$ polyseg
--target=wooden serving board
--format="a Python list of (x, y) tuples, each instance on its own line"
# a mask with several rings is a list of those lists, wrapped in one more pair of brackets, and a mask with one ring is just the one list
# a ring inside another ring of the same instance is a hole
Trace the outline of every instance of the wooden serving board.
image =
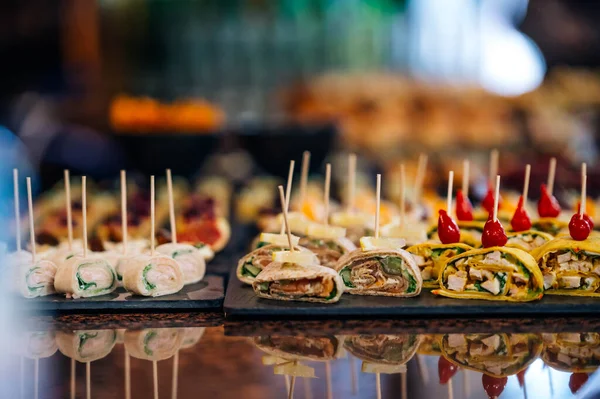
[(361, 296), (344, 294), (337, 304), (321, 304), (302, 302), (267, 300), (256, 297), (251, 287), (243, 284), (233, 274), (230, 279), (224, 304), (225, 317), (229, 319), (240, 319), (261, 318), (265, 319), (288, 318), (333, 318), (342, 319), (355, 318), (410, 317), (443, 318), (456, 317), (479, 318), (525, 316), (532, 317), (543, 316), (547, 317), (565, 315), (600, 315), (600, 298), (569, 297), (547, 295), (539, 301), (523, 303), (515, 303), (478, 300), (461, 300), (434, 296), (428, 289), (424, 289), (418, 297), (410, 298), (400, 298), (373, 296)]
[(109, 295), (89, 298), (69, 299), (57, 294), (48, 296), (29, 299), (19, 298), (16, 304), (22, 311), (32, 313), (97, 313), (102, 312), (106, 313), (132, 311), (138, 312), (149, 311), (157, 312), (164, 311), (199, 310), (203, 311), (218, 310), (222, 308), (224, 297), (224, 277), (216, 275), (207, 275), (203, 280), (195, 284), (184, 287), (180, 292), (171, 295), (153, 298), (133, 295), (121, 287)]

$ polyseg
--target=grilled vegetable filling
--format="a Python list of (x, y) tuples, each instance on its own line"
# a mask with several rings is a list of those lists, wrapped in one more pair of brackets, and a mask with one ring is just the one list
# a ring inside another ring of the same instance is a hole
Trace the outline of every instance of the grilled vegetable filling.
[(368, 259), (357, 260), (340, 270), (340, 274), (346, 287), (366, 290), (374, 290), (395, 293), (412, 293), (416, 291), (417, 285), (417, 281), (409, 272), (402, 258), (393, 256), (382, 257), (380, 256), (375, 256)]
[(321, 265), (328, 267), (334, 267), (339, 258), (346, 253), (346, 250), (340, 245), (333, 240), (319, 239), (307, 237), (302, 237), (299, 242), (299, 245), (313, 252), (317, 257)]
[(313, 278), (289, 279), (261, 283), (259, 286), (260, 291), (276, 297), (294, 298), (309, 297), (316, 297), (328, 299), (335, 298), (337, 291), (333, 278), (326, 276)]
[(413, 249), (409, 248), (408, 251), (412, 254), (414, 259), (420, 270), (424, 283), (427, 282), (432, 283), (437, 281), (440, 268), (444, 262), (452, 257), (465, 252), (465, 249), (457, 247), (451, 248), (419, 247)]
[(260, 248), (259, 250), (255, 250), (246, 260), (241, 271), (242, 275), (254, 278), (262, 271), (262, 269), (272, 262), (272, 253), (288, 249), (277, 246), (270, 246), (265, 248)]
[(257, 345), (258, 344), (274, 348), (290, 354), (304, 356), (315, 356), (321, 358), (330, 358), (334, 356), (338, 343), (337, 338), (333, 337), (309, 337), (287, 336), (262, 336), (256, 338)]
[(496, 296), (502, 295), (523, 297), (541, 292), (541, 287), (536, 287), (527, 268), (517, 259), (509, 254), (494, 251), (489, 253), (460, 258), (451, 262), (444, 270), (441, 281), (441, 285), (449, 290), (457, 292), (480, 292)]
[(584, 251), (578, 251), (574, 249), (567, 249), (548, 254), (538, 262), (544, 278), (544, 289), (579, 290), (590, 292), (600, 293), (600, 254)]
[(528, 234), (509, 236), (507, 243), (508, 246), (512, 246), (520, 248), (526, 251), (531, 251), (541, 246), (548, 241), (543, 237), (538, 235), (528, 233)]

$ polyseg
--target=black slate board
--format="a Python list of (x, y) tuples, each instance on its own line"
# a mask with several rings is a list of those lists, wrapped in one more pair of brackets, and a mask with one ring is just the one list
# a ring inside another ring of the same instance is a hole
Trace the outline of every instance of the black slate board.
[(108, 295), (90, 298), (68, 299), (59, 294), (29, 299), (20, 298), (16, 305), (24, 312), (37, 313), (46, 313), (50, 312), (71, 313), (95, 312), (146, 311), (205, 310), (221, 310), (224, 298), (224, 277), (215, 275), (207, 275), (203, 280), (195, 284), (184, 287), (179, 293), (155, 298), (135, 296), (128, 292), (123, 287)]
[(254, 318), (339, 318), (410, 317), (489, 317), (522, 316), (595, 315), (600, 314), (600, 298), (592, 298), (557, 296), (547, 295), (539, 301), (523, 303), (515, 303), (474, 300), (460, 300), (434, 296), (429, 290), (424, 289), (417, 298), (396, 298), (372, 296), (360, 296), (344, 294), (337, 304), (322, 304), (261, 299), (255, 296), (251, 287), (243, 284), (233, 276), (229, 282), (224, 303), (224, 310), (226, 317), (231, 319)]

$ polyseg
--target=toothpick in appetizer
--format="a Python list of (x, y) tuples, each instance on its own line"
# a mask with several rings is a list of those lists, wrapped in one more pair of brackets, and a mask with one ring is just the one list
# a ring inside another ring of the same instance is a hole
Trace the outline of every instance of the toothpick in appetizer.
[(22, 238), (21, 233), (21, 226), (19, 190), (18, 173), (18, 169), (13, 169), (13, 185), (14, 195), (15, 229), (16, 247), (16, 251), (7, 256), (7, 260), (13, 267), (17, 267), (21, 265), (30, 263), (32, 259), (32, 253), (23, 249), (21, 243)]
[(31, 298), (49, 295), (55, 293), (54, 284), (57, 267), (55, 263), (46, 259), (39, 259), (36, 253), (36, 249), (33, 208), (31, 186), (31, 178), (27, 177), (27, 187), (29, 218), (29, 223), (31, 246), (31, 251), (29, 262), (18, 263), (14, 265), (18, 278), (17, 288), (23, 297), (27, 298)]
[(407, 252), (411, 253), (420, 271), (424, 288), (439, 288), (439, 284), (438, 280), (440, 271), (449, 259), (460, 254), (473, 249), (471, 246), (460, 242), (460, 231), (458, 226), (450, 215), (452, 207), (452, 189), (454, 172), (452, 170), (449, 174), (448, 187), (448, 193), (446, 210), (439, 210), (438, 227), (437, 231), (442, 243), (430, 242), (424, 242), (407, 248)]
[(545, 232), (555, 236), (568, 227), (568, 222), (561, 220), (561, 208), (559, 203), (553, 193), (556, 169), (556, 158), (551, 158), (549, 168), (547, 185), (542, 184), (540, 198), (537, 206), (539, 219), (534, 222), (532, 226), (533, 229)]
[[(494, 179), (498, 173), (499, 155), (499, 151), (495, 149), (490, 152), (490, 163), (488, 183), (488, 190), (483, 200), (482, 199), (481, 207), (486, 211), (487, 215), (491, 214), (496, 200), (494, 190)], [(501, 208), (502, 206), (502, 199), (498, 197), (498, 207)]]
[(155, 249), (159, 253), (171, 257), (179, 263), (183, 276), (183, 280), (185, 285), (193, 284), (201, 281), (205, 274), (206, 270), (206, 264), (203, 256), (195, 246), (177, 242), (177, 231), (175, 215), (173, 190), (171, 170), (167, 168), (167, 186), (169, 202), (169, 208), (171, 235), (172, 242), (160, 245)]
[(318, 265), (315, 261), (314, 255), (296, 251), (292, 243), (290, 227), (288, 222), (283, 187), (279, 186), (280, 199), (288, 238), (288, 250), (273, 253), (273, 260), (254, 280), (252, 284), (255, 294), (261, 298), (288, 301), (304, 301), (309, 302), (332, 303), (338, 302), (344, 290), (344, 285), (339, 275), (332, 269)]
[(483, 248), (465, 252), (450, 259), (442, 270), (439, 278), (440, 289), (432, 291), (434, 294), (458, 299), (479, 299), (518, 302), (530, 301), (540, 299), (543, 295), (543, 281), (542, 274), (533, 257), (528, 253), (520, 249), (505, 246), (507, 239), (504, 229), (497, 216), (500, 184), (500, 176), (496, 177), (496, 193), (493, 211), (485, 225), (482, 237)]
[(369, 295), (403, 297), (410, 297), (419, 295), (423, 284), (421, 274), (411, 254), (402, 249), (405, 245), (405, 240), (394, 238), (380, 238), (380, 215), (381, 175), (377, 175), (375, 229), (375, 237), (361, 237), (361, 248), (342, 256), (335, 267), (345, 283), (345, 292), (357, 295)]
[(508, 240), (506, 246), (513, 247), (529, 252), (543, 245), (547, 242), (553, 239), (553, 236), (547, 233), (531, 229), (532, 224), (525, 206), (527, 204), (531, 165), (526, 165), (525, 178), (523, 193), (520, 197), (517, 207), (511, 221), (512, 230), (507, 235)]
[(150, 183), (150, 214), (151, 222), (150, 241), (151, 245), (149, 254), (141, 254), (131, 258), (123, 274), (123, 286), (129, 291), (137, 295), (157, 297), (172, 294), (182, 290), (184, 283), (184, 279), (180, 264), (173, 258), (164, 254), (156, 253), (155, 244), (155, 181), (154, 176), (151, 176)]
[[(308, 189), (308, 176), (310, 161), (310, 152), (306, 150), (303, 154), (303, 158), (301, 168), (301, 175), (299, 195), (297, 207), (297, 210), (288, 213), (288, 220), (291, 232), (299, 236), (306, 235), (308, 226), (311, 222), (306, 215), (305, 208), (310, 207), (307, 203)], [(278, 217), (278, 222), (283, 223), (283, 211)]]
[[(570, 237), (558, 237), (537, 249), (534, 254), (539, 266), (542, 271), (546, 293), (552, 295), (583, 296), (595, 297), (600, 296), (600, 236), (590, 236), (592, 228), (585, 218), (586, 190), (587, 176), (582, 173), (581, 204), (580, 211), (573, 215), (569, 224)], [(586, 169), (583, 164), (581, 169)]]
[(106, 260), (96, 256), (88, 256), (88, 248), (87, 225), (87, 207), (86, 184), (86, 176), (82, 176), (82, 225), (83, 251), (82, 255), (74, 255), (59, 265), (55, 280), (55, 288), (57, 292), (64, 293), (69, 298), (75, 298), (99, 296), (111, 293), (116, 289), (116, 274), (113, 268)]
[(329, 218), (328, 214), (331, 170), (331, 165), (327, 163), (326, 170), (324, 197), (325, 211), (321, 225), (317, 223), (312, 223), (307, 227), (306, 236), (300, 238), (299, 245), (311, 251), (317, 256), (320, 265), (332, 268), (334, 268), (338, 260), (344, 255), (356, 249), (356, 247), (350, 240), (346, 238), (346, 229), (341, 227), (330, 226), (328, 222)]

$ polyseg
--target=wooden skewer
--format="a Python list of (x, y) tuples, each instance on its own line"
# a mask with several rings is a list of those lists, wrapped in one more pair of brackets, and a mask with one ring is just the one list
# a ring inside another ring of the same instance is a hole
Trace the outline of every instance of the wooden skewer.
[(86, 395), (87, 399), (91, 399), (91, 362), (87, 362), (86, 365)]
[[(291, 192), (293, 176), (295, 164), (295, 160), (291, 160), (288, 175), (285, 198), (285, 207), (288, 211), (289, 213), (289, 207), (291, 195)], [(282, 221), (280, 234), (282, 235), (285, 234), (285, 223)]]
[(64, 172), (65, 198), (65, 203), (67, 218), (68, 241), (68, 245), (69, 251), (72, 251), (73, 235), (72, 212), (71, 198), (70, 179), (70, 173), (68, 169), (65, 169)]
[(331, 368), (330, 361), (327, 361), (325, 365), (326, 377), (327, 395), (327, 399), (332, 399), (333, 395), (332, 390), (331, 371)]
[(168, 194), (169, 206), (170, 224), (172, 243), (177, 243), (177, 236), (176, 225), (174, 205), (173, 191), (172, 180), (171, 169), (166, 169), (167, 181)]
[(497, 149), (493, 149), (490, 154), (490, 162), (489, 177), (488, 181), (490, 186), (492, 186), (494, 182), (494, 177), (498, 174), (499, 154), (499, 153)]
[(420, 198), (422, 194), (427, 165), (428, 159), (428, 155), (421, 153), (418, 160), (418, 166), (416, 176), (414, 196), (414, 200), (413, 203), (416, 204), (420, 202)]
[(154, 399), (158, 399), (159, 397), (158, 384), (158, 378), (157, 361), (155, 360), (151, 363), (153, 363), (153, 385), (154, 395)]
[(348, 164), (348, 181), (347, 204), (347, 212), (353, 212), (355, 205), (354, 200), (355, 202), (356, 182), (356, 170), (357, 158), (356, 154), (353, 153), (349, 155)]
[(125, 398), (127, 399), (131, 399), (131, 373), (130, 356), (126, 349), (125, 350)]
[(288, 214), (287, 210), (285, 206), (285, 200), (283, 186), (279, 185), (278, 188), (280, 196), (280, 200), (283, 211), (283, 215), (285, 228), (287, 234), (289, 247), (290, 252), (294, 252), (295, 250), (292, 244), (291, 234), (289, 226), (288, 218)]
[(557, 164), (556, 158), (552, 157), (550, 160), (549, 168), (549, 172), (547, 184), (547, 190), (550, 195), (554, 194), (553, 193), (553, 189), (555, 178), (556, 166), (556, 162)]
[(289, 391), (288, 395), (288, 399), (293, 399), (294, 389), (295, 388), (296, 376), (292, 376), (291, 378), (291, 382)]
[(39, 358), (35, 358), (34, 361), (34, 398), (37, 399), (39, 398)]
[(377, 174), (376, 189), (376, 208), (375, 229), (375, 237), (379, 239), (380, 221), (380, 208), (381, 186), (381, 174)]
[(469, 160), (465, 159), (463, 162), (463, 167), (462, 188), (463, 196), (468, 197), (469, 190), (470, 176), (470, 164)]
[(325, 183), (324, 192), (324, 219), (323, 223), (327, 225), (328, 224), (330, 195), (331, 172), (331, 164), (327, 162), (326, 167)]
[(310, 151), (304, 151), (303, 156), (301, 173), (300, 190), (300, 209), (301, 211), (306, 199), (308, 179), (308, 175), (310, 160)]
[(127, 255), (128, 239), (128, 231), (127, 208), (127, 193), (126, 174), (126, 170), (121, 170), (120, 174), (121, 180), (121, 213), (122, 235), (123, 255)]
[(579, 215), (580, 219), (583, 219), (583, 215), (585, 214), (586, 210), (587, 194), (586, 196), (587, 184), (586, 164), (584, 162), (582, 165), (582, 177), (581, 198), (580, 210)]
[(400, 166), (400, 224), (403, 225), (406, 223), (406, 180), (405, 166), (403, 162)]
[(75, 399), (76, 395), (76, 391), (75, 393), (76, 387), (76, 362), (74, 358), (72, 358), (71, 361), (71, 365), (70, 386), (70, 397), (71, 399)]
[(172, 385), (172, 399), (176, 399), (177, 398), (178, 388), (178, 373), (179, 355), (179, 351), (177, 351), (174, 356), (173, 359), (173, 364)]
[(16, 243), (17, 251), (21, 251), (22, 246), (21, 245), (21, 228), (19, 196), (18, 170), (19, 169), (14, 168), (13, 171), (14, 200), (15, 223)]
[(377, 399), (381, 399), (382, 398), (381, 385), (381, 380), (380, 373), (376, 373), (376, 391)]
[(452, 201), (453, 183), (454, 173), (455, 172), (451, 171), (449, 173), (448, 182), (447, 201), (447, 205), (446, 210), (448, 214), (451, 214), (452, 210)]
[(87, 256), (88, 247), (87, 226), (87, 206), (86, 183), (86, 176), (82, 176), (82, 209), (83, 239), (83, 257), (86, 258)]
[(33, 204), (32, 199), (31, 178), (29, 177), (26, 178), (27, 190), (28, 202), (29, 222), (30, 236), (30, 240), (32, 255), (32, 263), (36, 263), (36, 247), (35, 236), (34, 223)]
[(151, 210), (150, 209), (151, 223), (150, 237), (151, 247), (151, 256), (154, 256), (155, 250), (155, 178), (153, 174), (150, 178), (150, 196), (151, 196), (150, 200)]
[(525, 171), (525, 178), (523, 190), (523, 200), (524, 206), (525, 206), (527, 202), (528, 196), (529, 183), (530, 179), (531, 165), (527, 163)]
[(499, 174), (496, 178), (495, 190), (494, 201), (493, 220), (497, 221), (499, 197), (500, 178)]

